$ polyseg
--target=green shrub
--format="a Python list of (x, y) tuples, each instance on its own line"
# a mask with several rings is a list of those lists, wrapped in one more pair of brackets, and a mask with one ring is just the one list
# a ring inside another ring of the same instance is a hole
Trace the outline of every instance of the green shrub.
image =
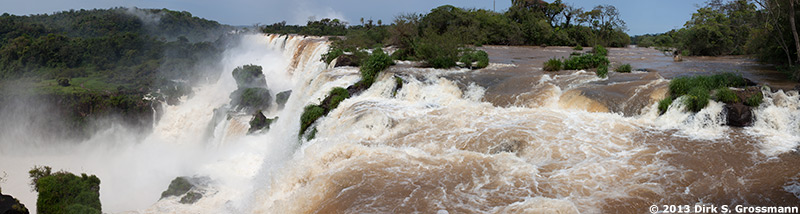
[(597, 68), (596, 75), (601, 78), (606, 78), (608, 73), (608, 66), (604, 64), (602, 65), (601, 65)]
[(360, 72), (363, 84), (366, 84), (367, 87), (371, 86), (374, 82), (379, 72), (389, 67), (393, 62), (390, 56), (384, 53), (381, 49), (377, 48), (373, 50), (372, 55), (369, 56), (360, 67)]
[(763, 96), (762, 92), (759, 91), (757, 92), (746, 99), (745, 104), (752, 107), (758, 107), (763, 101)]
[(693, 88), (702, 88), (708, 91), (709, 90), (724, 87), (741, 87), (746, 85), (746, 81), (741, 75), (730, 73), (722, 73), (709, 76), (703, 76), (681, 77), (670, 80), (669, 89), (672, 96), (678, 97), (688, 93)]
[(738, 103), (739, 99), (737, 95), (732, 90), (727, 87), (721, 87), (716, 90), (715, 99), (717, 101), (727, 103)]
[(335, 47), (331, 47), (326, 53), (322, 55), (321, 60), (325, 62), (327, 63), (325, 64), (330, 64), (333, 60), (340, 56), (344, 54), (344, 50)]
[(687, 98), (684, 103), (688, 109), (694, 112), (698, 112), (706, 106), (708, 105), (710, 97), (709, 93), (710, 93), (708, 89), (700, 87), (697, 87), (690, 89), (688, 93), (686, 94)]
[(57, 81), (58, 85), (64, 87), (69, 86), (71, 85), (69, 79), (70, 78), (66, 78), (62, 77), (63, 78), (58, 78)]
[(299, 134), (302, 135), (307, 129), (309, 127), (319, 118), (322, 117), (325, 113), (325, 109), (317, 105), (309, 105), (304, 108), (304, 112), (301, 116), (301, 125)]
[(594, 54), (585, 54), (580, 56), (573, 56), (563, 62), (563, 69), (568, 70), (576, 70), (585, 69), (596, 68), (601, 65), (606, 65), (610, 62), (605, 56)]
[(477, 61), (476, 68), (480, 69), (483, 68), (487, 67), (489, 64), (489, 59), (488, 55), (485, 51), (481, 50), (479, 50), (474, 53), (474, 59), (478, 60)]
[(247, 88), (242, 91), (241, 99), (238, 106), (243, 108), (262, 109), (266, 108), (270, 105), (271, 97), (268, 90), (264, 88)]
[(346, 99), (350, 97), (350, 95), (347, 89), (339, 87), (336, 87), (330, 92), (328, 96), (330, 97), (330, 103), (328, 106), (330, 111), (338, 107), (339, 103)]
[(583, 49), (583, 48), (580, 44), (576, 46), (572, 49), (578, 51), (582, 51)]
[(101, 213), (101, 205), (99, 197), (100, 181), (95, 175), (88, 176), (82, 173), (80, 177), (70, 173), (62, 171), (53, 173), (49, 167), (35, 167), (28, 172), (34, 184), (34, 190), (38, 191), (37, 208), (38, 213)]
[(673, 98), (671, 96), (667, 96), (667, 97), (661, 100), (658, 105), (659, 113), (659, 114), (663, 114), (667, 111), (669, 107), (672, 103), (673, 102)]
[(448, 34), (443, 35), (432, 34), (421, 38), (416, 42), (414, 43), (413, 48), (417, 58), (426, 62), (430, 66), (436, 68), (446, 68), (455, 67), (459, 58), (459, 51), (461, 44), (458, 40), (459, 37)]
[[(467, 49), (463, 49), (461, 55), (459, 62), (463, 63), (466, 68), (474, 69), (478, 69), (487, 67), (489, 62), (488, 55), (485, 51), (479, 50)], [(472, 65), (476, 62), (475, 66)]]
[(593, 53), (597, 55), (603, 56), (607, 56), (608, 52), (603, 46), (598, 45), (593, 48)]
[(618, 66), (615, 70), (616, 72), (623, 73), (630, 73), (632, 70), (632, 68), (630, 64), (625, 64)]
[(543, 70), (548, 71), (557, 71), (561, 70), (562, 64), (561, 60), (553, 58), (550, 59), (544, 63)]

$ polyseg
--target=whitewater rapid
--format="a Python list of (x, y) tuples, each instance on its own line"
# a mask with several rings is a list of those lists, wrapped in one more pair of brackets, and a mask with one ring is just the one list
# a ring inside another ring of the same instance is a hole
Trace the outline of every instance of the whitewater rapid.
[[(498, 72), (517, 65), (493, 63), (485, 70), (413, 68), (404, 61), (382, 73), (372, 88), (346, 100), (315, 124), (318, 132), (310, 142), (297, 137), (303, 106), (319, 103), (333, 87), (349, 87), (360, 79), (358, 68), (330, 66), (319, 60), (330, 44), (323, 38), (298, 36), (246, 35), (239, 46), (226, 50), (218, 82), (195, 87), (193, 96), (182, 98), (180, 105), (168, 106), (150, 134), (129, 133), (123, 126), (112, 126), (84, 142), (34, 147), (19, 146), (21, 153), (5, 153), (0, 156), (0, 168), (10, 175), (2, 190), (19, 198), (30, 208), (35, 206), (35, 193), (30, 192), (26, 171), (34, 165), (46, 165), (76, 173), (96, 174), (101, 180), (101, 200), (104, 212), (159, 213), (467, 213), (644, 213), (651, 204), (684, 204), (707, 203), (798, 204), (800, 168), (790, 166), (800, 163), (795, 150), (800, 139), (800, 94), (765, 89), (765, 103), (756, 109), (754, 126), (742, 129), (725, 127), (722, 104), (712, 101), (701, 113), (686, 113), (679, 98), (664, 115), (659, 115), (656, 106), (668, 81), (656, 75), (632, 82), (612, 82), (585, 71), (543, 74), (514, 87), (522, 91), (501, 99), (490, 88), (458, 78), (480, 72)], [(247, 136), (251, 115), (225, 111), (236, 85), (230, 73), (235, 67), (247, 64), (262, 65), (271, 95), (287, 90), (293, 91), (283, 110), (273, 107), (264, 112), (267, 117), (279, 117), (267, 132)], [(191, 205), (179, 203), (179, 197), (158, 198), (176, 176), (208, 177), (209, 183), (202, 187), (203, 198)], [(589, 90), (620, 90), (633, 95), (608, 102), (586, 95)], [(403, 86), (395, 95), (396, 77), (402, 78)], [(509, 105), (497, 105), (489, 100), (508, 100)], [(215, 109), (224, 113), (215, 120)]]

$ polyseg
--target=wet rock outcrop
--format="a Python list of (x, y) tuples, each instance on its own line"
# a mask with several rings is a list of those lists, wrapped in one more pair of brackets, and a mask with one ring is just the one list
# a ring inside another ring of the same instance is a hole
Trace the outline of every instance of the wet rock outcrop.
[(28, 214), (29, 212), (27, 208), (15, 198), (9, 195), (4, 195), (0, 194), (0, 214)]
[(727, 123), (728, 126), (743, 127), (752, 125), (753, 117), (752, 110), (750, 106), (745, 105), (741, 103), (735, 103), (733, 104), (726, 104), (724, 107), (726, 113)]
[(291, 96), (292, 90), (286, 90), (288, 91), (283, 91), (276, 94), (276, 103), (278, 106), (278, 110), (283, 109), (290, 96)]
[(230, 95), (231, 101), (230, 105), (235, 109), (243, 111), (248, 114), (253, 113), (258, 110), (269, 108), (271, 102), (271, 98), (261, 66), (253, 65), (244, 65), (233, 70), (232, 74), (239, 88)]
[[(735, 94), (737, 98), (735, 102), (729, 102), (725, 104), (724, 108), (727, 121), (726, 125), (736, 127), (744, 127), (752, 125), (754, 118), (752, 111), (752, 108), (758, 106), (763, 98), (762, 92), (760, 91), (759, 87), (748, 87), (736, 91)], [(748, 85), (752, 84), (752, 81), (747, 80)]]
[(161, 199), (172, 197), (180, 197), (179, 202), (183, 204), (192, 204), (196, 202), (202, 198), (204, 192), (203, 185), (208, 182), (208, 178), (204, 177), (185, 177), (177, 177), (172, 180), (167, 190), (163, 191), (161, 195)]
[(264, 130), (268, 130), (273, 122), (278, 119), (277, 117), (273, 118), (268, 118), (261, 112), (263, 111), (258, 111), (253, 115), (254, 117), (253, 118), (250, 122), (250, 127), (248, 131), (248, 134), (254, 133), (258, 131)]

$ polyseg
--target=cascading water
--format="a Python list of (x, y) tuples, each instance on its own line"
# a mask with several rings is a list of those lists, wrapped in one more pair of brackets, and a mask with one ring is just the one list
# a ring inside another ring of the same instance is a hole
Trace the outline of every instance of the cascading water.
[[(240, 45), (226, 51), (219, 81), (195, 88), (193, 97), (182, 97), (181, 104), (166, 107), (152, 134), (143, 137), (116, 126), (99, 133), (84, 143), (31, 148), (22, 154), (1, 154), (0, 167), (10, 175), (2, 190), (16, 194), (27, 204), (35, 204), (35, 195), (29, 191), (26, 171), (33, 165), (50, 165), (55, 169), (96, 174), (101, 178), (101, 199), (106, 212), (132, 211), (142, 213), (390, 213), (430, 212), (445, 213), (596, 213), (605, 212), (644, 213), (651, 204), (712, 204), (799, 205), (800, 158), (794, 151), (800, 138), (800, 95), (794, 92), (764, 90), (765, 101), (754, 113), (756, 119), (752, 128), (727, 128), (721, 103), (713, 102), (699, 113), (685, 113), (679, 98), (664, 115), (659, 115), (655, 102), (664, 97), (667, 81), (656, 73), (611, 74), (609, 78), (599, 78), (587, 71), (548, 73), (511, 64), (493, 63), (482, 71), (413, 68), (403, 62), (381, 73), (373, 87), (345, 101), (316, 122), (317, 138), (308, 141), (297, 138), (303, 106), (319, 103), (332, 88), (349, 86), (360, 79), (357, 67), (330, 68), (318, 59), (329, 47), (324, 38), (269, 35), (245, 35)], [(285, 90), (293, 90), (284, 108), (270, 107), (264, 115), (279, 118), (268, 131), (247, 136), (251, 115), (229, 110), (230, 95), (237, 87), (229, 71), (244, 64), (262, 65), (271, 96)], [(175, 176), (195, 176), (207, 178), (200, 191), (203, 197), (193, 204), (181, 204), (176, 196), (159, 200), (159, 195)], [(397, 93), (395, 77), (403, 77), (403, 87)], [(497, 80), (504, 76), (514, 76), (506, 82)]]

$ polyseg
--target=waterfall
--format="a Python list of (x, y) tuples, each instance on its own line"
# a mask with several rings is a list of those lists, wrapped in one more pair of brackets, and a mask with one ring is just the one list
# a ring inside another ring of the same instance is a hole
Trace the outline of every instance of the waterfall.
[[(598, 213), (616, 211), (642, 214), (652, 204), (767, 204), (797, 200), (800, 172), (800, 159), (794, 152), (800, 139), (800, 95), (795, 91), (764, 91), (764, 103), (754, 111), (754, 126), (745, 128), (725, 127), (723, 103), (713, 101), (698, 113), (684, 111), (683, 98), (678, 98), (664, 115), (659, 115), (656, 102), (666, 95), (668, 81), (655, 72), (611, 73), (608, 78), (599, 78), (589, 71), (563, 71), (548, 74), (538, 69), (493, 62), (485, 70), (419, 68), (410, 62), (400, 62), (379, 74), (374, 84), (368, 89), (341, 102), (338, 107), (316, 121), (316, 139), (299, 139), (300, 117), (305, 106), (321, 102), (333, 87), (349, 87), (360, 79), (358, 67), (334, 67), (319, 60), (330, 46), (326, 38), (290, 35), (243, 34), (240, 43), (224, 52), (218, 82), (193, 87), (193, 96), (182, 97), (179, 104), (165, 107), (151, 134), (134, 133), (114, 124), (83, 142), (48, 145), (29, 145), (16, 154), (0, 150), (0, 169), (10, 173), (2, 191), (12, 193), (32, 208), (37, 196), (30, 191), (26, 172), (32, 165), (47, 165), (70, 172), (96, 174), (101, 180), (101, 200), (104, 212), (159, 213), (432, 213)], [(271, 97), (282, 91), (292, 90), (283, 110), (273, 105), (262, 112), (269, 118), (278, 117), (268, 131), (246, 134), (253, 115), (231, 110), (229, 95), (238, 88), (231, 74), (234, 68), (248, 64), (261, 65)], [(176, 176), (202, 177), (205, 181), (198, 190), (203, 197), (193, 204), (182, 204), (179, 197), (158, 198)], [(504, 82), (496, 82), (504, 75), (513, 76)]]

